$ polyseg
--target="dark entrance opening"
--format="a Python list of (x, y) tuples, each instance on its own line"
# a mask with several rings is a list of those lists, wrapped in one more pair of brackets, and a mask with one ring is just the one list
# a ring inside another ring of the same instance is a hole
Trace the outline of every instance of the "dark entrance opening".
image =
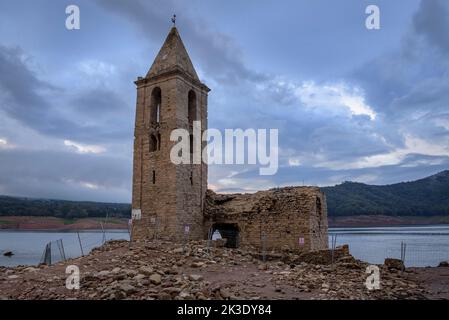
[(238, 248), (239, 244), (239, 229), (237, 224), (223, 223), (218, 223), (213, 225), (213, 234), (216, 230), (220, 233), (221, 237), (227, 239), (225, 246), (225, 247), (232, 248)]

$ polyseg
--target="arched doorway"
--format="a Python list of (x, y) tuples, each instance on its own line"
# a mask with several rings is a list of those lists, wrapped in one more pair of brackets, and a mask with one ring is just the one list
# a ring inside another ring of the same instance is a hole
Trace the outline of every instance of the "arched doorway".
[(225, 247), (232, 248), (238, 248), (239, 246), (240, 239), (239, 238), (239, 229), (237, 224), (233, 223), (215, 223), (212, 228), (212, 234), (213, 234), (217, 231), (220, 233), (221, 237), (227, 239), (225, 246)]

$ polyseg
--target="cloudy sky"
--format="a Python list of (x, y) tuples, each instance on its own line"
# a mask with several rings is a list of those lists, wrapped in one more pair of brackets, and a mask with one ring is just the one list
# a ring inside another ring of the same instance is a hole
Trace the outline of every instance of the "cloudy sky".
[[(170, 18), (174, 12), (178, 15), (177, 26), (200, 77), (212, 90), (209, 96), (209, 128), (279, 128), (279, 170), (275, 176), (259, 176), (258, 166), (211, 166), (208, 186), (219, 191), (249, 191), (287, 185), (334, 185), (348, 180), (374, 184), (386, 184), (417, 179), (449, 168), (449, 2), (445, 0), (415, 0), (399, 1), (377, 0), (304, 1), (208, 0), (170, 1), (118, 0), (60, 1), (48, 0), (0, 0), (0, 194), (63, 199), (128, 202), (131, 196), (133, 126), (135, 113), (135, 78), (145, 75), (171, 27)], [(77, 3), (81, 12), (81, 30), (69, 31), (65, 28), (65, 7)], [(381, 15), (381, 30), (367, 30), (365, 8), (370, 4), (379, 5)]]

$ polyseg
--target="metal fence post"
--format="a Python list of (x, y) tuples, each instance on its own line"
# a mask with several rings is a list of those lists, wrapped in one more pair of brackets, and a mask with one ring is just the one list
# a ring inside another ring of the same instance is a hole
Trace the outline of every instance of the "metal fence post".
[(81, 253), (83, 257), (84, 255), (83, 249), (79, 233), (79, 231), (77, 231), (77, 234), (79, 242)]
[(336, 246), (337, 234), (333, 234), (332, 236), (331, 243), (331, 266), (332, 270), (334, 268), (334, 264), (335, 252)]
[(102, 240), (102, 244), (104, 244), (106, 240), (105, 230), (104, 229), (103, 222), (100, 222), (101, 227), (103, 235)]
[(405, 268), (406, 249), (406, 244), (405, 242), (401, 242), (401, 263), (402, 261), (401, 271), (403, 272)]
[(213, 227), (209, 228), (208, 232), (207, 249), (207, 250), (209, 257), (211, 252), (212, 236), (213, 236), (212, 231), (213, 229), (211, 228)]
[(264, 232), (263, 231), (261, 236), (262, 248), (262, 256), (263, 262), (266, 262), (266, 233)]

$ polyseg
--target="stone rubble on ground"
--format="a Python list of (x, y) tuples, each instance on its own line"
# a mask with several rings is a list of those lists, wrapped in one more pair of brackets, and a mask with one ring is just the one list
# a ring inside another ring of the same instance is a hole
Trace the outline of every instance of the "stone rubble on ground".
[[(323, 253), (317, 253), (314, 259), (310, 254), (302, 257), (292, 252), (274, 253), (267, 255), (268, 259), (264, 262), (259, 259), (259, 252), (248, 250), (223, 248), (214, 246), (208, 247), (205, 241), (187, 243), (184, 250), (179, 250), (179, 244), (161, 241), (134, 242), (130, 249), (128, 241), (110, 241), (100, 248), (94, 249), (90, 255), (49, 266), (41, 265), (37, 267), (22, 266), (11, 268), (0, 267), (0, 290), (2, 299), (155, 299), (171, 300), (196, 299), (200, 300), (213, 299), (369, 299), (423, 299), (426, 293), (420, 285), (407, 277), (409, 270), (405, 272), (380, 264), (381, 286), (380, 290), (368, 290), (365, 285), (368, 275), (366, 271), (368, 264), (357, 260), (350, 256), (347, 248), (336, 255), (334, 263), (317, 263), (312, 260), (323, 261)], [(66, 288), (67, 275), (64, 268), (69, 265), (79, 265), (81, 276), (79, 290), (70, 290)]]

